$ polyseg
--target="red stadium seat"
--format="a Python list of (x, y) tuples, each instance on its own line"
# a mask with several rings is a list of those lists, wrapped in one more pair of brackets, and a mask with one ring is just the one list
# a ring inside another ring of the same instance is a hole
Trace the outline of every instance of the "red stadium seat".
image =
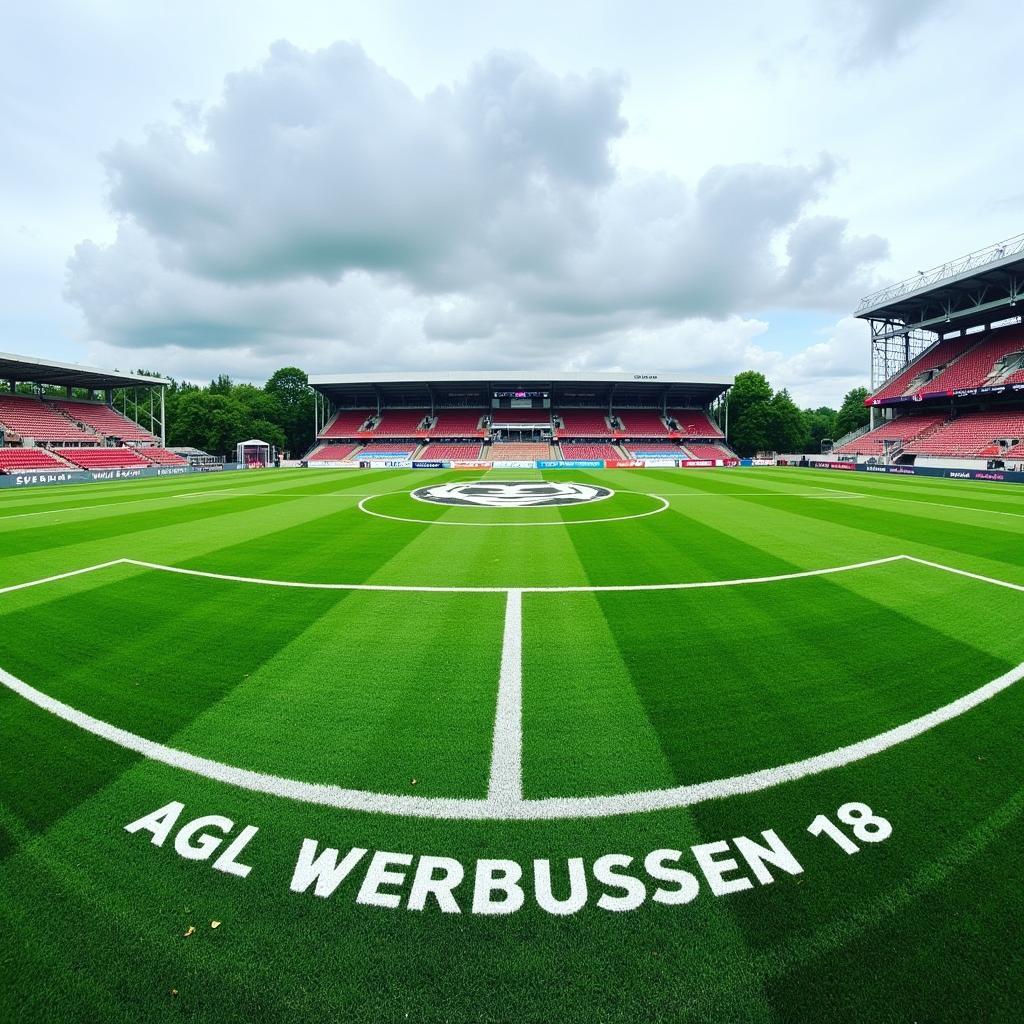
[(594, 444), (567, 442), (561, 442), (559, 446), (565, 460), (598, 460), (613, 461), (623, 459), (621, 454), (612, 444)]
[(0, 396), (0, 427), (4, 428), (6, 433), (41, 441), (88, 442), (95, 444), (99, 439), (96, 433), (86, 431), (78, 427), (49, 404), (36, 398), (5, 394)]
[(590, 437), (595, 438), (606, 437), (610, 438), (614, 437), (614, 432), (608, 423), (607, 414), (601, 410), (589, 409), (566, 409), (557, 411), (557, 415), (561, 417), (563, 426), (555, 431), (557, 438), (570, 437)]
[(85, 469), (136, 468), (152, 465), (137, 454), (133, 449), (125, 447), (73, 447), (54, 449), (60, 457)]
[(3, 447), (0, 451), (0, 472), (8, 473), (29, 470), (58, 470), (70, 468), (67, 463), (62, 461), (45, 449), (36, 447), (21, 448)]
[(69, 418), (82, 424), (105, 437), (116, 437), (126, 441), (156, 441), (156, 437), (150, 432), (143, 429), (140, 425), (103, 403), (62, 400), (53, 400), (48, 403)]

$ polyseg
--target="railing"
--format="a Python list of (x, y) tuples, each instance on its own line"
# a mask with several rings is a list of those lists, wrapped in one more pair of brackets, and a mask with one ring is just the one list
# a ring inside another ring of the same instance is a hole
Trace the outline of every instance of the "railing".
[(833, 441), (831, 451), (834, 451), (843, 445), (857, 439), (870, 431), (871, 428), (870, 423), (862, 427), (852, 431), (838, 439)]
[(857, 307), (856, 314), (938, 283), (984, 266), (1024, 252), (1024, 233), (994, 244), (938, 266), (891, 285), (863, 298)]

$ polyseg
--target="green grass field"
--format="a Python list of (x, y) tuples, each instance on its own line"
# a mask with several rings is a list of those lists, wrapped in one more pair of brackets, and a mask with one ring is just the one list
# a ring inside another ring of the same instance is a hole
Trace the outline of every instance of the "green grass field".
[(1024, 524), (1024, 490), (1008, 485), (778, 469), (492, 472), (493, 480), (544, 479), (611, 487), (611, 498), (573, 507), (491, 509), (413, 501), (411, 489), (478, 474), (289, 470), (0, 492), (0, 1021), (1019, 1021), (1024, 1010)]

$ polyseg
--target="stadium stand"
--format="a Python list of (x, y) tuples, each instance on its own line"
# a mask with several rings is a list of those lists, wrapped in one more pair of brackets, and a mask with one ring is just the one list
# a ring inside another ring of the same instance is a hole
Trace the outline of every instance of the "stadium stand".
[(885, 454), (885, 441), (897, 441), (908, 442), (939, 428), (946, 418), (946, 413), (903, 416), (884, 423), (875, 429), (833, 450), (832, 454), (876, 456)]
[(938, 390), (957, 390), (1001, 383), (1006, 374), (1000, 370), (1004, 358), (1024, 349), (1024, 335), (1019, 327), (1011, 327), (991, 332), (928, 383)]
[(8, 434), (12, 433), (24, 438), (31, 438), (38, 441), (74, 442), (96, 444), (98, 439), (96, 434), (80, 429), (49, 405), (36, 398), (24, 396), (0, 395), (0, 423)]
[(175, 465), (188, 465), (188, 460), (180, 455), (165, 448), (157, 447), (150, 447), (136, 448), (135, 451), (144, 458), (155, 464), (172, 466)]
[(551, 458), (551, 448), (547, 443), (527, 442), (518, 443), (506, 442), (491, 444), (484, 454), (486, 459), (498, 461), (513, 461), (546, 460)]
[(735, 455), (730, 451), (720, 446), (712, 444), (707, 444), (687, 443), (685, 447), (695, 459), (702, 460), (714, 460), (735, 458)]
[(679, 429), (674, 436), (701, 438), (715, 438), (724, 437), (722, 430), (710, 420), (705, 411), (697, 409), (679, 409), (668, 412), (669, 418), (679, 423)]
[(124, 447), (72, 447), (54, 449), (60, 457), (85, 469), (137, 468), (151, 465), (132, 449)]
[(371, 409), (358, 409), (341, 411), (320, 431), (320, 437), (329, 438), (346, 438), (358, 436), (364, 425), (373, 413)]
[(559, 446), (564, 460), (620, 460), (623, 456), (612, 444), (595, 444), (567, 442), (562, 442)]
[(390, 409), (384, 410), (378, 423), (370, 431), (374, 437), (388, 436), (405, 437), (413, 437), (424, 433), (420, 426), (422, 422), (429, 413), (429, 409), (422, 408), (418, 409)]
[(944, 341), (928, 349), (901, 371), (871, 397), (876, 401), (914, 393), (924, 384), (935, 378), (935, 371), (942, 367), (946, 366), (959, 357), (978, 340), (976, 335), (969, 335)]
[(145, 430), (137, 423), (103, 403), (60, 400), (52, 400), (47, 403), (68, 418), (106, 437), (118, 437), (125, 441), (153, 442), (158, 439), (150, 432)]
[(330, 444), (320, 448), (308, 456), (308, 461), (344, 461), (350, 459), (353, 452), (360, 446), (356, 444)]
[(469, 460), (474, 461), (480, 458), (482, 448), (481, 444), (435, 443), (430, 443), (416, 458), (423, 460)]
[(512, 409), (493, 409), (489, 411), (490, 423), (533, 425), (531, 424), (550, 424), (551, 420), (550, 411), (545, 409), (528, 409), (514, 408)]
[(480, 427), (480, 422), (485, 410), (478, 409), (446, 409), (436, 410), (434, 424), (426, 432), (432, 436), (445, 437), (463, 437), (484, 436), (486, 432)]
[(669, 437), (671, 432), (662, 419), (661, 415), (657, 410), (643, 409), (617, 409), (612, 411), (621, 424), (620, 432), (632, 438), (643, 437)]
[(673, 457), (680, 458), (686, 456), (679, 444), (659, 442), (644, 442), (640, 441), (624, 446), (629, 458), (635, 458), (644, 455), (652, 455), (656, 457)]
[(412, 455), (419, 446), (417, 441), (409, 442), (377, 443), (364, 445), (352, 458), (357, 458), (363, 455), (376, 455), (402, 457)]
[(608, 423), (605, 413), (600, 410), (590, 409), (566, 409), (557, 411), (557, 415), (561, 418), (563, 426), (555, 431), (556, 437), (588, 437), (593, 438), (606, 437), (611, 438), (615, 435)]
[(21, 448), (3, 447), (0, 451), (0, 473), (39, 470), (54, 470), (69, 469), (68, 465), (45, 449), (36, 447)]
[(975, 411), (963, 414), (942, 424), (939, 429), (925, 436), (920, 436), (904, 446), (904, 452), (908, 454), (960, 457), (982, 457), (1000, 454), (1000, 447), (995, 443), (996, 439), (1009, 439), (1019, 442), (1024, 440), (1024, 410), (1017, 409), (1012, 411), (996, 410)]

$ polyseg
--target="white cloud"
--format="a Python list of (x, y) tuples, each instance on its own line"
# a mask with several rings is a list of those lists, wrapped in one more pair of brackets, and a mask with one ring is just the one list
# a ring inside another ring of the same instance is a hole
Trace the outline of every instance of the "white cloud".
[(69, 263), (65, 296), (83, 311), (99, 353), (129, 350), (169, 369), (207, 366), (214, 351), (225, 369), (242, 364), (250, 377), (284, 359), (316, 368), (377, 369), (476, 366), (640, 366), (730, 372), (760, 352), (750, 341), (766, 327), (743, 313), (752, 307), (848, 304), (872, 284), (870, 268), (887, 253), (883, 238), (851, 236), (845, 219), (813, 212), (840, 170), (828, 153), (805, 165), (750, 163), (711, 166), (692, 187), (673, 175), (620, 171), (611, 160), (611, 147), (627, 127), (620, 112), (624, 84), (615, 74), (555, 75), (522, 54), (494, 53), (475, 66), (464, 80), (419, 97), (350, 44), (310, 52), (279, 42), (261, 66), (228, 76), (221, 101), (205, 110), (185, 107), (181, 120), (151, 126), (140, 144), (119, 143), (105, 156), (118, 235), (111, 244), (80, 243)]

